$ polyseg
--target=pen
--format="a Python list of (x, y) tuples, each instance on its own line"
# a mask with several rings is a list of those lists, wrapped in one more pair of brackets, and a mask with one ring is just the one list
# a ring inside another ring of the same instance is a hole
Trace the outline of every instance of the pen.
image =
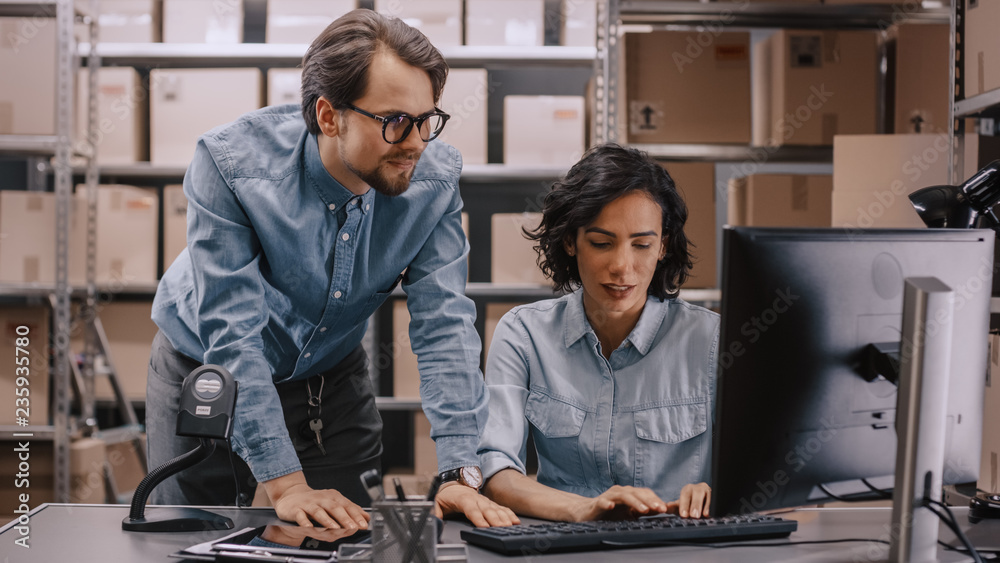
[(384, 490), (381, 481), (381, 477), (379, 471), (376, 469), (371, 469), (361, 474), (360, 479), (370, 498), (374, 502), (382, 501), (384, 497)]
[(215, 554), (215, 561), (223, 563), (243, 563), (248, 561), (252, 561), (268, 563), (315, 563), (318, 561), (327, 561), (327, 558), (320, 559), (299, 557), (273, 554), (264, 550), (250, 552), (228, 551), (220, 551)]
[(406, 502), (406, 496), (400, 480), (397, 476), (393, 478), (393, 483), (396, 493), (398, 501), (402, 502)]
[(429, 487), (428, 492), (426, 499), (428, 501), (434, 501), (439, 488), (441, 483), (440, 475), (436, 475), (433, 479)]

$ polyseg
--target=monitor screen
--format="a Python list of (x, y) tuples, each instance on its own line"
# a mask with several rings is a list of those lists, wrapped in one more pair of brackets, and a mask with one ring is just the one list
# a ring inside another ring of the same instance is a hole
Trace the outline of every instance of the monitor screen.
[(955, 291), (950, 381), (948, 395), (944, 483), (976, 481), (980, 461), (984, 390), (988, 360), (989, 303), (993, 270), (994, 232), (983, 230), (877, 230), (728, 228), (724, 233), (721, 331), (713, 460), (713, 514), (730, 514), (809, 504), (830, 498), (819, 486), (838, 496), (872, 491), (861, 479), (878, 488), (892, 488), (896, 457), (896, 385), (882, 378), (870, 381), (863, 377), (862, 350), (870, 343), (900, 342), (905, 277), (937, 277)]

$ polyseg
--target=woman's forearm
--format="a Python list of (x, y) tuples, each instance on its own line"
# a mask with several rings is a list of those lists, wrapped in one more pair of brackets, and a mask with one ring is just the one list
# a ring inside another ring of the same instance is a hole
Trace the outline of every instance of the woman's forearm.
[(513, 469), (504, 469), (492, 476), (485, 485), (482, 492), (493, 501), (509, 508), (519, 515), (558, 521), (577, 521), (583, 518), (586, 511), (585, 504), (589, 499), (575, 494), (562, 491), (543, 485)]

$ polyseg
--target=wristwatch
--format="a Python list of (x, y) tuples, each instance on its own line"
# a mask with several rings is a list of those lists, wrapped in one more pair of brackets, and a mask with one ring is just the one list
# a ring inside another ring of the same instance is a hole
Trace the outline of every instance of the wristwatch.
[(442, 472), (440, 475), (442, 485), (449, 482), (456, 481), (460, 484), (470, 487), (478, 491), (481, 487), (483, 483), (483, 479), (481, 471), (478, 466), (468, 466)]

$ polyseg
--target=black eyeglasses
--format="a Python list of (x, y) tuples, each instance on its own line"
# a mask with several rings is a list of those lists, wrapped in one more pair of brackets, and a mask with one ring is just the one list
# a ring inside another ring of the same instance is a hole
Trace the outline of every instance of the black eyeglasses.
[(422, 116), (414, 117), (404, 113), (398, 113), (385, 116), (381, 116), (370, 113), (350, 104), (345, 104), (346, 107), (358, 113), (376, 120), (382, 123), (382, 135), (385, 141), (390, 144), (397, 144), (403, 142), (415, 126), (421, 139), (426, 142), (430, 142), (440, 135), (450, 115), (436, 108), (431, 112)]

